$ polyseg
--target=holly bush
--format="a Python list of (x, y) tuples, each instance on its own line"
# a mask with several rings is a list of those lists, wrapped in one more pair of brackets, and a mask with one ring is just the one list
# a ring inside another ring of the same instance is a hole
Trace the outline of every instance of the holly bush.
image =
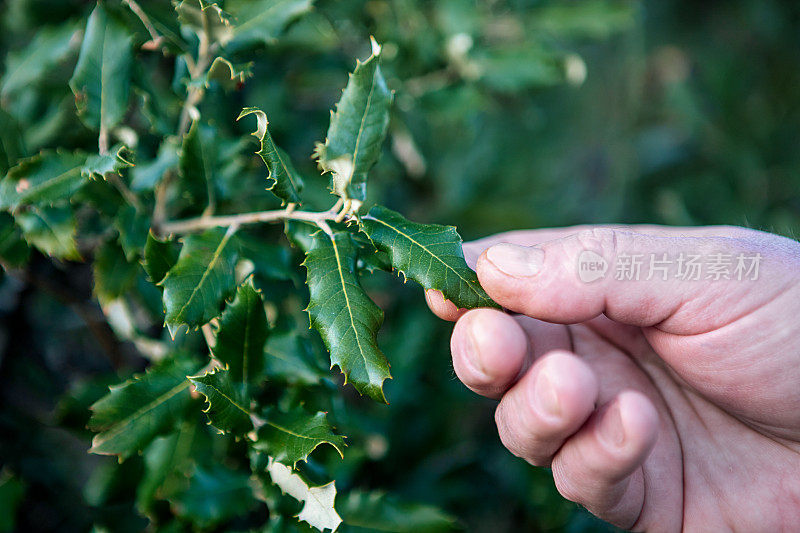
[[(658, 187), (629, 180), (630, 149), (614, 136), (627, 113), (602, 92), (637, 69), (629, 54), (640, 40), (641, 5), (627, 1), (443, 1), (165, 0), (11, 0), (1, 7), (5, 63), (0, 83), (0, 300), (2, 304), (0, 530), (133, 530), (336, 531), (595, 530), (602, 526), (556, 494), (544, 471), (527, 468), (501, 450), (491, 424), (491, 404), (469, 396), (455, 383), (447, 358), (447, 328), (427, 315), (420, 291), (392, 281), (393, 276), (442, 293), (461, 308), (493, 306), (464, 259), (454, 221), (469, 233), (618, 216), (670, 222), (728, 222), (744, 193), (723, 197), (716, 212), (680, 193), (685, 182), (664, 176), (671, 164), (684, 175), (704, 175), (712, 150), (684, 151), (669, 127), (641, 137), (643, 168), (664, 182)], [(653, 64), (677, 96), (639, 118), (645, 126), (665, 115), (671, 127), (692, 113), (680, 54), (672, 50)], [(776, 187), (755, 216), (765, 223), (790, 224)], [(605, 65), (608, 79), (587, 79), (587, 57)], [(608, 136), (609, 154), (597, 155), (595, 136)], [(573, 177), (573, 163), (592, 179)], [(712, 192), (724, 180), (705, 180)], [(626, 209), (628, 198), (648, 199)]]

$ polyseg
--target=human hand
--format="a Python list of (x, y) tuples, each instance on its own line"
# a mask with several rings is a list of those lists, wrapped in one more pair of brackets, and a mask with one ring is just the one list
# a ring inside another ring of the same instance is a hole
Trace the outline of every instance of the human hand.
[[(435, 290), (425, 294), (432, 311), (446, 320), (457, 320), (451, 341), (454, 368), (460, 380), (476, 393), (500, 400), (495, 417), (501, 441), (511, 452), (536, 466), (551, 466), (556, 487), (565, 498), (580, 503), (597, 516), (623, 528), (647, 531), (800, 531), (800, 271), (800, 243), (767, 233), (731, 227), (681, 228), (638, 226), (618, 229), (590, 227), (514, 232), (464, 244), (464, 252), (488, 294), (516, 316), (492, 309), (458, 310)], [(606, 259), (609, 269), (602, 278), (585, 283), (578, 274), (579, 255), (586, 249)], [(680, 257), (699, 255), (704, 268), (699, 280), (679, 278), (677, 270)], [(706, 279), (719, 253), (730, 256), (729, 279)], [(647, 279), (651, 253), (658, 260), (668, 258), (670, 268)], [(623, 268), (639, 255), (642, 262), (639, 280), (615, 278), (633, 273)], [(758, 272), (735, 271), (738, 256), (757, 262)]]

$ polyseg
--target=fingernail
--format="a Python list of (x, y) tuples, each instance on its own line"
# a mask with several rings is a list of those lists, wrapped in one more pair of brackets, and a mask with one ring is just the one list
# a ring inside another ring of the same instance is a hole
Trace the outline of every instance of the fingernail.
[(498, 269), (505, 274), (514, 277), (528, 277), (536, 275), (540, 271), (544, 258), (544, 252), (539, 248), (522, 246), (506, 243), (500, 243), (489, 248), (486, 253), (487, 259)]
[(625, 441), (625, 435), (624, 428), (621, 417), (619, 404), (615, 403), (606, 413), (600, 423), (599, 430), (600, 437), (610, 445), (617, 448), (622, 447)]
[(556, 417), (561, 415), (561, 408), (555, 388), (550, 380), (544, 372), (540, 372), (536, 379), (534, 393), (534, 402), (539, 413), (549, 417)]
[(472, 328), (468, 328), (463, 347), (465, 352), (465, 356), (474, 370), (485, 376), (486, 375), (479, 357), (478, 344)]

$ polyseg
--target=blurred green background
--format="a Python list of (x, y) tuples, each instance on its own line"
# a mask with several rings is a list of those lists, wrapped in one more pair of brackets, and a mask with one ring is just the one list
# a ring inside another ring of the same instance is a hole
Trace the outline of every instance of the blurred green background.
[[(755, 0), (706, 1), (494, 0), (382, 1), (318, 0), (313, 11), (293, 25), (281, 41), (256, 53), (253, 77), (233, 96), (210, 92), (206, 106), (225, 124), (245, 105), (260, 105), (269, 115), (273, 135), (307, 175), (318, 175), (309, 156), (313, 142), (324, 138), (330, 110), (356, 57), (367, 57), (370, 34), (384, 45), (383, 72), (397, 96), (383, 158), (371, 175), (370, 196), (418, 221), (456, 224), (466, 240), (506, 230), (588, 223), (739, 224), (796, 237), (800, 226), (800, 2)], [(337, 487), (385, 488), (410, 499), (434, 503), (456, 516), (467, 531), (594, 531), (603, 527), (582, 510), (557, 496), (547, 471), (530, 467), (503, 450), (493, 424), (494, 403), (471, 394), (455, 378), (448, 356), (449, 327), (427, 313), (420, 289), (377, 272), (367, 286), (387, 314), (380, 341), (392, 365), (394, 380), (387, 384), (388, 407), (345, 396), (330, 415), (354, 443), (336, 471)], [(91, 270), (79, 264), (52, 265), (40, 257), (29, 267), (71, 291), (55, 299), (36, 285), (4, 276), (0, 288), (0, 531), (12, 515), (19, 531), (87, 531), (94, 523), (137, 531), (147, 525), (134, 515), (134, 485), (142, 463), (134, 459), (118, 467), (113, 458), (87, 455), (86, 407), (117, 380), (113, 369), (142, 367), (131, 345), (116, 343), (91, 295)], [(30, 153), (47, 146), (91, 147), (96, 140), (77, 121), (68, 84), (76, 56), (74, 45), (59, 66), (50, 70), (12, 106), (0, 96), (0, 107), (17, 118), (40, 117), (34, 124), (23, 124)], [(91, 1), (0, 1), (0, 57), (20, 49), (45, 27), (55, 28), (89, 13)], [(138, 57), (142, 70), (162, 74), (165, 87), (172, 75), (156, 54)]]

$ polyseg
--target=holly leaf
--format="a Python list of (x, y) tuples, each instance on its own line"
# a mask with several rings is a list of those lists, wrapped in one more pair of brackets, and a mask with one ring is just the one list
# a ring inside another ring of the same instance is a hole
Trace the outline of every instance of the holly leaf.
[(343, 519), (345, 525), (351, 527), (362, 528), (366, 530), (389, 531), (400, 533), (436, 533), (459, 530), (455, 518), (446, 514), (437, 508), (429, 505), (399, 501), (380, 491), (368, 492), (353, 490), (341, 499), (337, 507)]
[(191, 28), (198, 34), (207, 32), (211, 40), (225, 46), (233, 37), (233, 26), (229, 15), (215, 2), (208, 2), (204, 0), (184, 0), (177, 4), (175, 8), (178, 14), (178, 20)]
[(273, 280), (296, 280), (297, 276), (291, 250), (285, 246), (270, 242), (255, 232), (249, 233), (243, 231), (237, 234), (237, 238), (243, 256), (253, 262), (253, 272), (258, 276)]
[(236, 24), (233, 31), (234, 39), (234, 45), (243, 45), (253, 43), (271, 44), (289, 23), (310, 10), (312, 6), (312, 0), (229, 0), (225, 5), (236, 16)]
[(89, 18), (75, 71), (68, 84), (73, 91), (80, 118), (91, 128), (109, 130), (121, 122), (127, 110), (129, 101), (132, 57), (132, 37), (126, 27), (109, 16), (102, 4), (98, 3)]
[(168, 139), (163, 142), (160, 146), (156, 158), (150, 161), (143, 163), (137, 163), (135, 167), (130, 171), (132, 176), (131, 189), (135, 191), (152, 190), (168, 171), (178, 166), (180, 150), (176, 143)]
[(335, 483), (331, 482), (323, 486), (311, 487), (297, 474), (293, 472), (292, 468), (274, 460), (271, 456), (268, 463), (267, 470), (273, 482), (285, 493), (299, 501), (303, 502), (304, 506), (298, 516), (299, 520), (304, 521), (321, 531), (327, 529), (336, 530), (342, 521), (334, 507), (334, 503), (336, 495)]
[(217, 83), (226, 91), (232, 90), (244, 83), (246, 79), (252, 76), (252, 62), (235, 65), (223, 57), (216, 57), (212, 63), (205, 77), (204, 85), (209, 88), (212, 83)]
[(123, 169), (135, 166), (131, 162), (126, 159), (128, 150), (124, 145), (115, 145), (107, 154), (95, 154), (88, 156), (84, 165), (81, 171), (86, 177), (94, 179), (96, 178), (103, 179), (109, 174), (116, 174), (121, 175)]
[(325, 143), (317, 145), (314, 154), (320, 167), (323, 171), (332, 173), (332, 189), (335, 194), (346, 200), (355, 200), (359, 204), (365, 200), (367, 174), (379, 157), (382, 143), (385, 137), (389, 121), (389, 111), (392, 99), (392, 93), (388, 88), (379, 67), (380, 46), (372, 39), (372, 54), (364, 63), (358, 62), (355, 71), (351, 74), (347, 85), (332, 115)]
[(24, 157), (25, 153), (22, 135), (17, 122), (10, 114), (0, 108), (0, 176), (5, 176), (9, 169), (16, 165), (18, 160)]
[(22, 237), (21, 231), (10, 214), (4, 212), (0, 212), (0, 259), (4, 265), (12, 267), (21, 267), (27, 262), (30, 252), (29, 246)]
[(209, 423), (222, 433), (230, 432), (236, 435), (242, 435), (253, 429), (248, 401), (243, 392), (242, 388), (233, 383), (229, 370), (217, 370), (202, 375), (189, 378), (196, 390), (206, 398), (208, 405), (204, 411), (209, 419)]
[(238, 384), (247, 397), (248, 384), (260, 377), (263, 366), (263, 352), (268, 333), (267, 317), (260, 292), (256, 290), (251, 278), (238, 287), (234, 300), (227, 305), (220, 319), (215, 345), (212, 351), (215, 357), (227, 366), (229, 379)]
[(65, 21), (60, 24), (48, 27), (39, 28), (32, 40), (28, 45), (16, 52), (8, 53), (5, 71), (0, 82), (0, 95), (7, 99), (12, 93), (18, 93), (23, 90), (30, 90), (32, 86), (53, 71), (52, 70), (69, 56), (74, 50), (73, 38), (77, 31), (75, 25)]
[(264, 368), (266, 376), (270, 379), (283, 380), (289, 383), (308, 385), (318, 384), (326, 375), (316, 360), (308, 345), (308, 340), (293, 332), (283, 332), (279, 333), (271, 333), (265, 347), (265, 355)]
[(92, 414), (88, 424), (89, 429), (99, 433), (93, 438), (91, 452), (106, 455), (118, 455), (123, 459), (141, 450), (157, 436), (171, 431), (177, 422), (183, 418), (191, 400), (188, 390), (190, 383), (186, 376), (195, 372), (197, 367), (192, 363), (174, 358), (169, 358), (159, 365), (148, 369), (145, 374), (135, 376), (130, 380), (110, 388), (110, 393), (91, 406)]
[(216, 465), (209, 468), (197, 467), (189, 479), (189, 487), (171, 500), (175, 507), (176, 514), (205, 530), (211, 529), (215, 526), (233, 518), (246, 516), (255, 503), (248, 475), (228, 468), (221, 465)]
[(142, 255), (149, 233), (151, 220), (148, 213), (141, 212), (131, 205), (126, 205), (120, 209), (117, 216), (114, 221), (114, 225), (119, 233), (119, 242), (123, 249), (128, 260), (132, 260), (138, 256)]
[(106, 304), (118, 298), (130, 290), (134, 283), (140, 268), (136, 262), (129, 262), (121, 246), (115, 242), (109, 241), (98, 249), (93, 263), (94, 283), (94, 290), (101, 304)]
[(307, 308), (311, 324), (320, 334), (330, 353), (332, 366), (338, 366), (345, 375), (345, 383), (350, 380), (358, 392), (379, 401), (386, 402), (382, 387), (383, 381), (390, 377), (388, 362), (376, 344), (376, 334), (383, 321), (383, 314), (379, 307), (369, 298), (361, 286), (356, 271), (357, 251), (349, 233), (337, 232), (333, 236), (321, 231), (314, 236), (313, 244), (303, 264), (307, 269), (307, 282), (311, 298)]
[(319, 446), (325, 444), (333, 446), (342, 458), (345, 445), (343, 437), (335, 433), (327, 420), (326, 412), (318, 412), (312, 415), (301, 408), (295, 408), (288, 412), (281, 412), (274, 409), (266, 413), (264, 424), (258, 429), (257, 438), (253, 446), (256, 450), (266, 452), (276, 460), (294, 466), (298, 461), (305, 460)]
[(163, 288), (163, 299), (166, 310), (165, 323), (173, 337), (180, 326), (185, 325), (191, 328), (197, 328), (219, 315), (221, 303), (228, 297), (235, 287), (235, 266), (237, 255), (236, 247), (232, 241), (233, 229), (210, 229), (201, 234), (186, 237), (177, 262), (158, 284)]
[(60, 200), (67, 199), (80, 189), (87, 182), (87, 177), (82, 174), (81, 170), (86, 160), (86, 155), (79, 152), (74, 153), (59, 150), (55, 151), (44, 151), (37, 155), (23, 160), (8, 171), (7, 175), (0, 181), (0, 208), (13, 210), (22, 205), (52, 205)]
[(216, 201), (214, 181), (218, 158), (217, 143), (217, 134), (213, 128), (195, 121), (183, 140), (179, 164), (179, 169), (184, 190), (189, 197), (191, 206), (214, 206)]
[(17, 213), (16, 220), (22, 231), (24, 237), (27, 242), (37, 248), (43, 253), (58, 259), (79, 261), (81, 257), (77, 249), (75, 238), (77, 224), (71, 209), (67, 206), (37, 208), (33, 207)]
[(294, 168), (287, 154), (275, 145), (268, 131), (268, 121), (265, 113), (256, 107), (243, 108), (237, 120), (254, 113), (257, 120), (257, 129), (252, 135), (256, 137), (262, 145), (257, 153), (265, 163), (269, 172), (267, 190), (271, 191), (285, 203), (301, 203), (300, 194), (304, 185), (303, 180)]
[(157, 284), (163, 280), (167, 273), (178, 261), (178, 252), (171, 241), (162, 241), (157, 239), (151, 231), (148, 233), (146, 242), (144, 248), (144, 258), (142, 262), (145, 271), (149, 277), (150, 281)]
[(467, 265), (464, 259), (461, 238), (454, 227), (431, 224), (421, 224), (409, 221), (396, 212), (381, 206), (374, 206), (361, 221), (361, 228), (373, 242), (378, 249), (387, 253), (393, 267), (407, 277), (416, 281), (427, 290), (432, 289), (440, 291), (446, 299), (450, 300), (459, 308), (498, 307), (485, 292), (479, 284), (476, 274)]

